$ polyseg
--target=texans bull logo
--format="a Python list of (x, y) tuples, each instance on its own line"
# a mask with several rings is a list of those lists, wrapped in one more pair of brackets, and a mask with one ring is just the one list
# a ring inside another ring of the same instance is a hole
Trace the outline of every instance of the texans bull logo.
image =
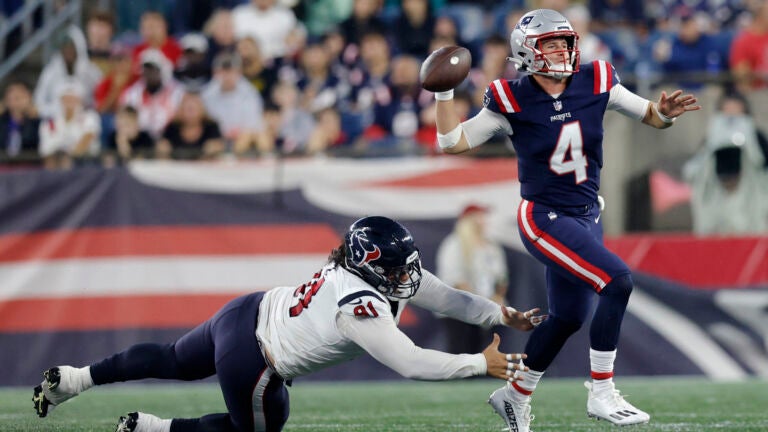
[(364, 231), (360, 230), (356, 230), (351, 233), (349, 240), (350, 244), (350, 249), (354, 255), (352, 258), (354, 263), (359, 266), (363, 264), (377, 259), (381, 257), (381, 252), (379, 248), (371, 243)]

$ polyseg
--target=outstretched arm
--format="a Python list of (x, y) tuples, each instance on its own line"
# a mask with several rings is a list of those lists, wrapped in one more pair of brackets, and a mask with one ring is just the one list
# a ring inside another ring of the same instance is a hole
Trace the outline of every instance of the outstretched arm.
[(642, 121), (644, 123), (659, 129), (664, 129), (672, 126), (675, 119), (686, 112), (700, 110), (701, 106), (696, 104), (698, 99), (692, 94), (682, 95), (682, 90), (676, 90), (668, 96), (665, 91), (662, 91), (658, 102), (649, 104), (648, 109)]
[(515, 379), (514, 371), (528, 369), (522, 365), (517, 360), (526, 358), (525, 354), (507, 354), (498, 351), (499, 335), (494, 335), (493, 341), (482, 353), (456, 355), (418, 347), (401, 331), (396, 326), (392, 319), (364, 318), (341, 314), (337, 318), (337, 325), (340, 332), (370, 354), (377, 360), (406, 378), (424, 380), (442, 380), (462, 378), (480, 375), (485, 375), (510, 381)]

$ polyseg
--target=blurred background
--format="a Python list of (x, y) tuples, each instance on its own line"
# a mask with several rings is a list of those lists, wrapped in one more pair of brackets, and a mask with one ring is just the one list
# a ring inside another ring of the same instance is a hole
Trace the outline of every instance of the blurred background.
[[(468, 205), (485, 208), (484, 236), (502, 246), (507, 269), (505, 301), (519, 307), (546, 306), (543, 269), (519, 245), (515, 214), (520, 199), (515, 156), (510, 138), (502, 137), (460, 157), (441, 155), (437, 146), (432, 94), (419, 88), (419, 63), (433, 50), (446, 45), (463, 45), (473, 52), (473, 70), (455, 94), (460, 117), (469, 118), (482, 108), (482, 95), (490, 80), (519, 76), (507, 61), (509, 31), (527, 9), (549, 8), (564, 12), (580, 35), (581, 62), (605, 59), (615, 66), (624, 86), (651, 100), (678, 87), (697, 95), (704, 110), (681, 117), (670, 130), (658, 131), (610, 111), (606, 117), (601, 193), (607, 202), (603, 218), (608, 245), (635, 270), (637, 286), (624, 327), (617, 369), (623, 375), (693, 374), (725, 379), (768, 376), (768, 35), (768, 0), (453, 1), (449, 0), (4, 0), (0, 11), (0, 363), (10, 366), (0, 385), (29, 385), (40, 381), (39, 372), (54, 364), (83, 364), (138, 341), (174, 339), (236, 295), (279, 285), (299, 285), (319, 268), (350, 222), (364, 215), (382, 214), (399, 219), (412, 229), (429, 269), (435, 270), (438, 248)], [(402, 322), (405, 331), (423, 346), (446, 348), (451, 332), (432, 315), (411, 307)], [(587, 369), (586, 335), (583, 329), (550, 370), (554, 376), (582, 376)], [(330, 369), (312, 379), (395, 377), (380, 368)], [(522, 347), (526, 336), (506, 331), (502, 338), (510, 349)]]

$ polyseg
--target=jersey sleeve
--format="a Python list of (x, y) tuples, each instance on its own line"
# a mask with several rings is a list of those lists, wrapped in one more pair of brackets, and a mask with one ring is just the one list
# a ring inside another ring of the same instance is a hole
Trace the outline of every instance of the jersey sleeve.
[(485, 374), (487, 369), (486, 361), (483, 354), (463, 354), (455, 355), (433, 350), (426, 349), (416, 346), (411, 339), (396, 327), (393, 320), (362, 320), (341, 314), (337, 319), (337, 326), (340, 332), (370, 354), (373, 358), (407, 378), (425, 380), (441, 380), (456, 379)]
[(472, 324), (488, 327), (502, 324), (502, 314), (500, 305), (484, 297), (454, 288), (446, 284), (427, 270), (423, 270), (422, 280), (419, 289), (411, 302), (416, 306)]
[(483, 100), (483, 106), (493, 112), (503, 114), (513, 114), (521, 111), (520, 106), (512, 91), (508, 81), (503, 79), (498, 79), (491, 82), (486, 89)]
[(610, 62), (603, 60), (596, 60), (592, 62), (593, 74), (593, 91), (594, 95), (610, 92), (612, 88), (620, 84), (621, 82), (617, 72)]
[(355, 291), (344, 295), (337, 303), (340, 312), (345, 315), (366, 318), (372, 318), (387, 317), (394, 318), (390, 307), (388, 301), (379, 294), (375, 292), (366, 289)]

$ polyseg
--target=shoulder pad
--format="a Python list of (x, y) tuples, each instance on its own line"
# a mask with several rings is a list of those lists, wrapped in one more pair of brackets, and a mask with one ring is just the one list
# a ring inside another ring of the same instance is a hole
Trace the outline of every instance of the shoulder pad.
[(593, 92), (595, 95), (603, 93), (609, 92), (613, 86), (620, 84), (620, 80), (616, 71), (610, 63), (604, 60), (596, 60), (591, 63), (593, 70), (594, 77)]
[(489, 109), (494, 112), (506, 114), (516, 113), (522, 111), (509, 85), (509, 81), (504, 79), (497, 79), (490, 83), (485, 92), (483, 102), (484, 107)]

